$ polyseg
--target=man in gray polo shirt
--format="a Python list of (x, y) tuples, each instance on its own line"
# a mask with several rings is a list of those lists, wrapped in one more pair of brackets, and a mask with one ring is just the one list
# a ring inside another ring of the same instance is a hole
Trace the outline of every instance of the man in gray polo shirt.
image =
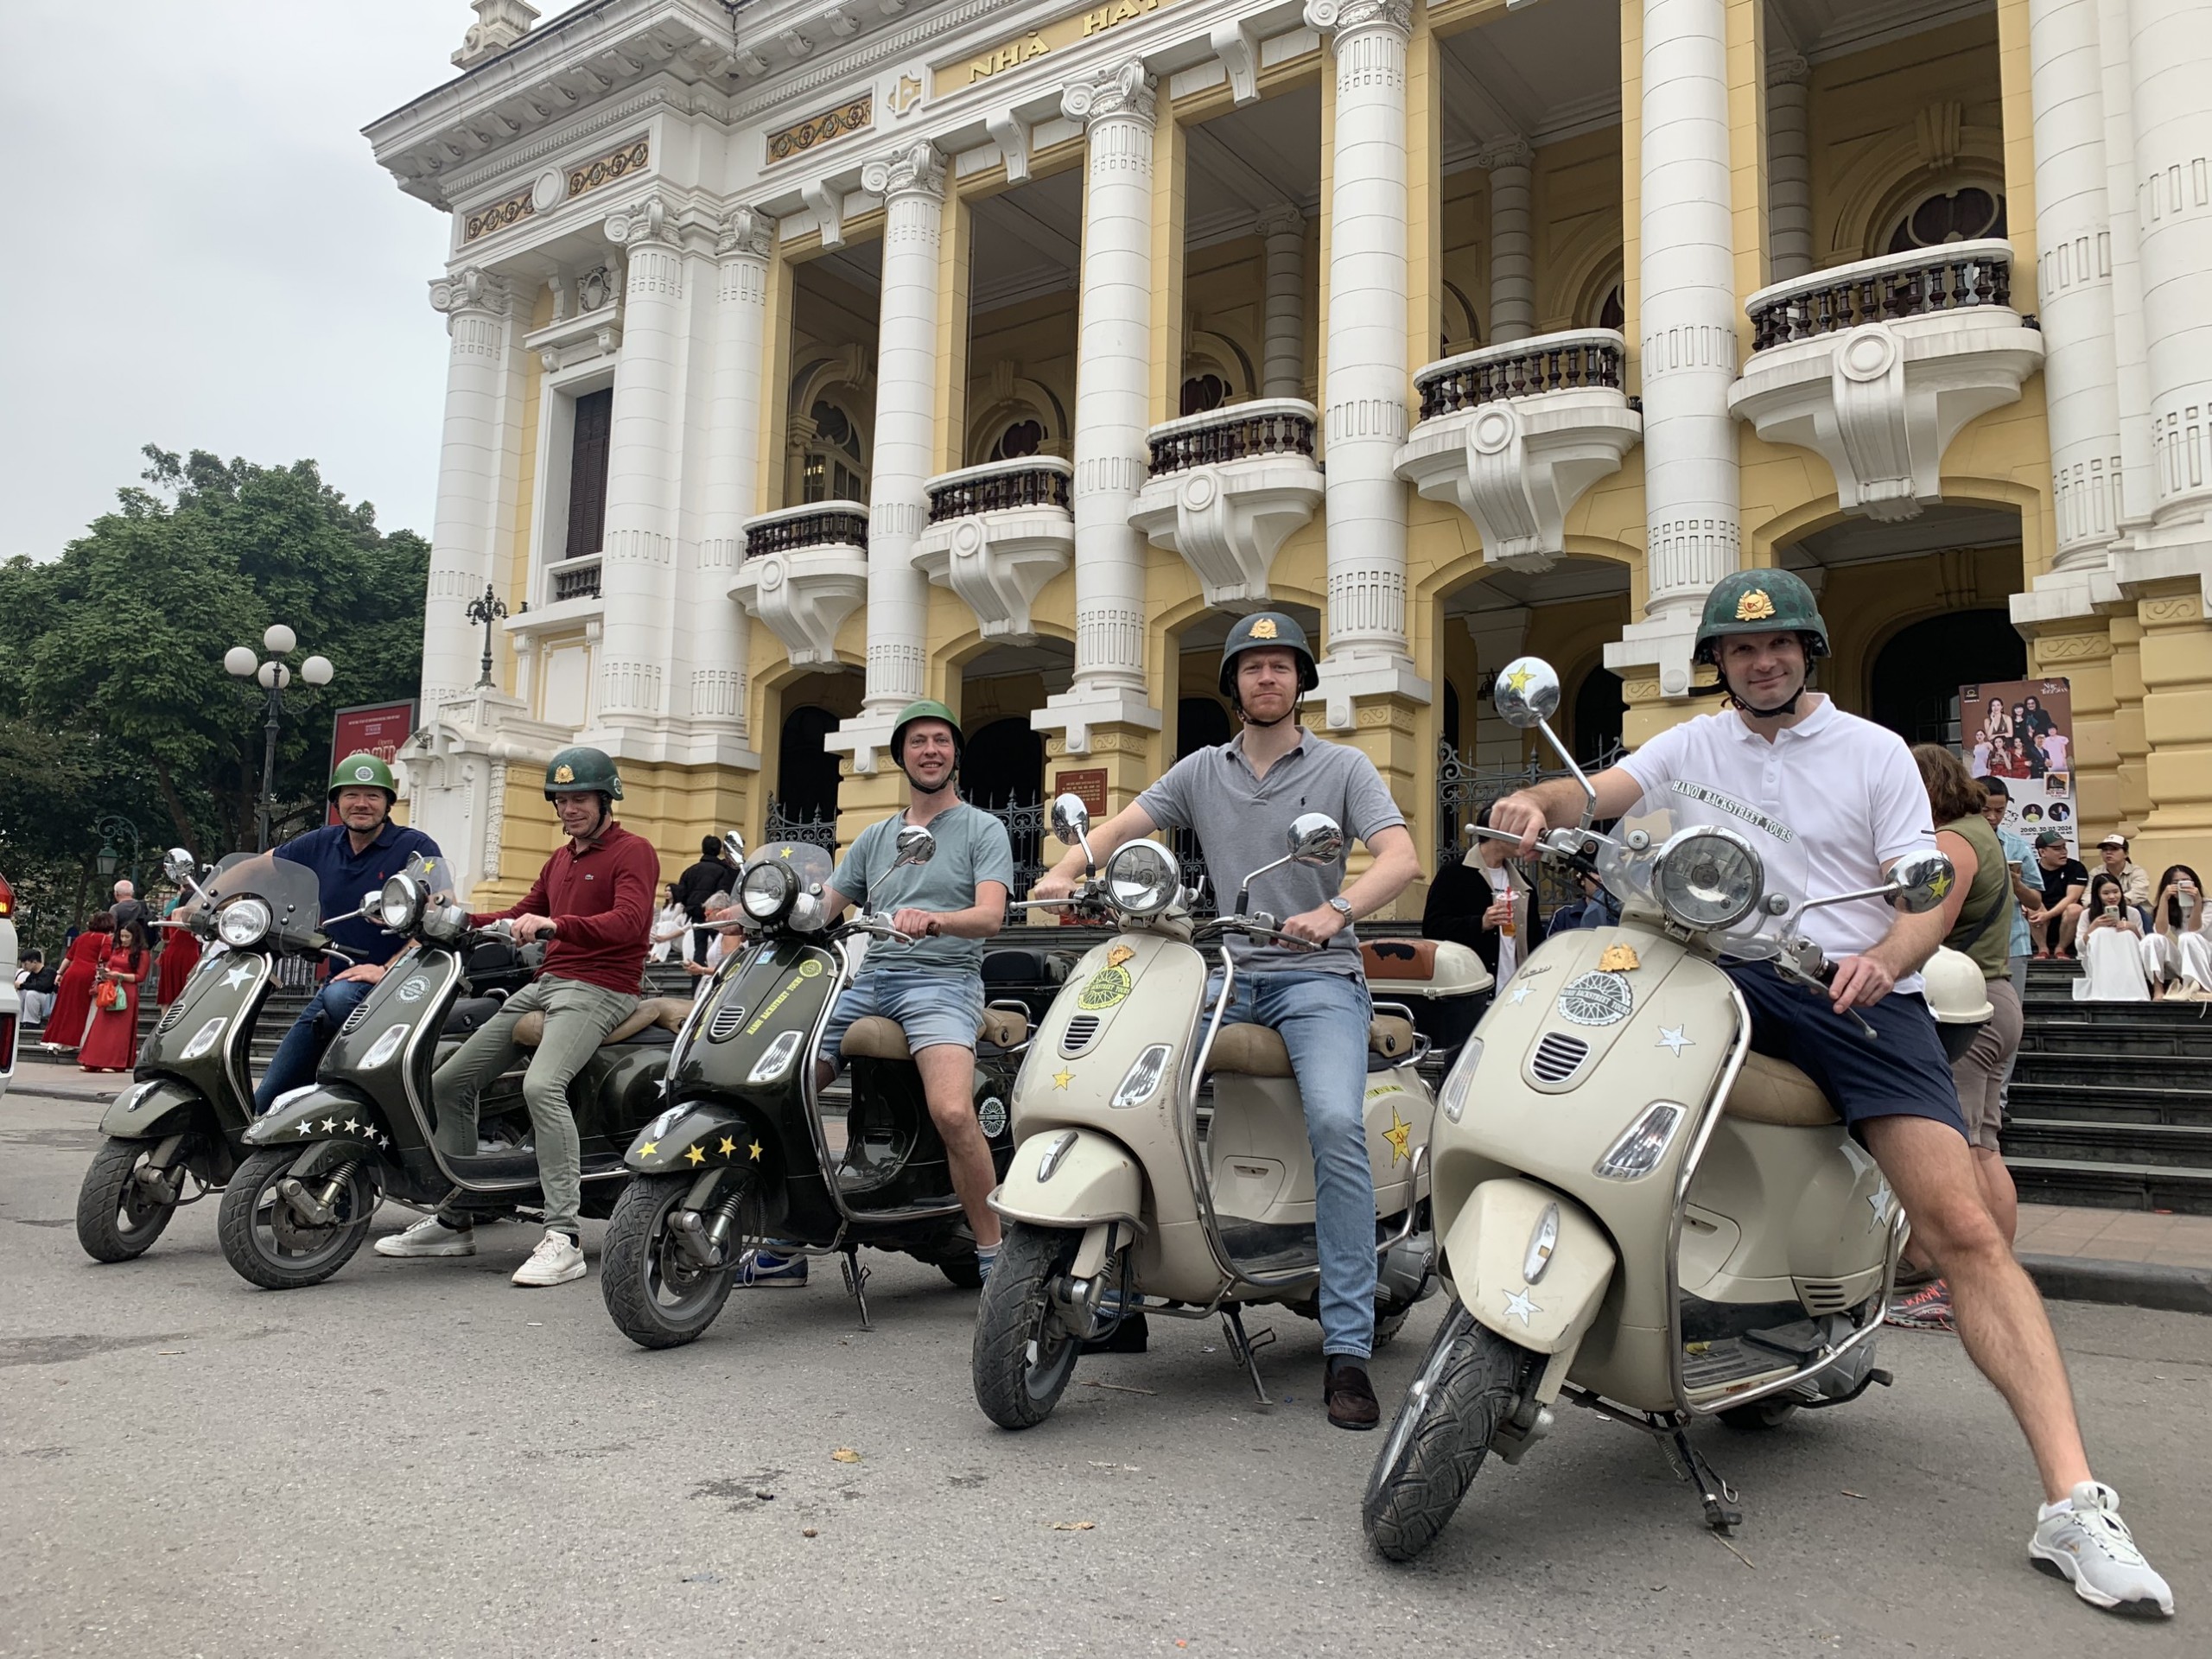
[[(1014, 874), (1010, 837), (1000, 819), (959, 799), (955, 784), (963, 737), (950, 708), (925, 700), (904, 709), (891, 737), (890, 752), (910, 783), (906, 809), (864, 830), (833, 874), (823, 896), (823, 915), (834, 918), (852, 904), (872, 907), (914, 943), (874, 942), (863, 970), (839, 1000), (823, 1032), (817, 1072), (825, 1084), (834, 1076), (844, 1033), (857, 1018), (886, 1017), (901, 1027), (921, 1075), (931, 1116), (944, 1143), (954, 1185), (976, 1241), (979, 1264), (987, 1276), (1000, 1243), (1001, 1224), (987, 1201), (996, 1183), (988, 1147), (972, 1103), (975, 1046), (984, 1010), (982, 941), (1000, 931)], [(933, 856), (925, 863), (895, 867), (898, 832), (907, 826), (926, 827), (936, 839)], [(804, 1282), (804, 1259), (760, 1255), (752, 1281), (762, 1285)]]
[[(1092, 855), (1101, 861), (1125, 842), (1176, 827), (1194, 830), (1209, 868), (1224, 887), (1280, 857), (1285, 828), (1302, 812), (1325, 812), (1373, 853), (1371, 868), (1341, 893), (1344, 868), (1285, 864), (1252, 883), (1252, 908), (1276, 915), (1291, 944), (1262, 944), (1232, 935), (1227, 944), (1236, 970), (1234, 997), (1224, 1021), (1265, 1024), (1282, 1036), (1300, 1090), (1314, 1156), (1325, 1402), (1331, 1422), (1344, 1428), (1372, 1428), (1380, 1414), (1363, 1363), (1372, 1347), (1376, 1279), (1374, 1194), (1363, 1116), (1370, 1006), (1352, 922), (1391, 903), (1419, 871), (1418, 855), (1402, 817), (1372, 763), (1357, 748), (1327, 742), (1304, 730), (1295, 718), (1300, 697), (1318, 684), (1318, 670), (1300, 626), (1287, 614), (1262, 612), (1239, 621), (1225, 642), (1219, 684), (1244, 724), (1231, 742), (1187, 755), (1128, 808), (1089, 833)], [(1083, 877), (1084, 851), (1077, 848), (1036, 887), (1038, 898), (1065, 897)]]

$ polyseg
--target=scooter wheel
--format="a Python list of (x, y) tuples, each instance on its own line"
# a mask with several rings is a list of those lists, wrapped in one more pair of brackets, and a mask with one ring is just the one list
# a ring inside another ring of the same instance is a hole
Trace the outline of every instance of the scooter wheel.
[(111, 1263), (133, 1259), (149, 1249), (162, 1233), (175, 1212), (175, 1202), (159, 1199), (137, 1177), (139, 1168), (152, 1154), (157, 1141), (110, 1138), (100, 1147), (86, 1173), (79, 1196), (75, 1221), (79, 1244), (93, 1260)]
[(739, 1198), (741, 1208), (728, 1252), (732, 1265), (712, 1268), (698, 1266), (675, 1235), (671, 1224), (695, 1182), (690, 1175), (635, 1178), (629, 1184), (610, 1217), (602, 1249), (601, 1290), (610, 1317), (625, 1335), (642, 1347), (655, 1350), (683, 1345), (702, 1335), (721, 1312), (734, 1281), (734, 1263), (742, 1249), (759, 1240), (758, 1200), (749, 1192)]
[(947, 1281), (955, 1287), (967, 1290), (980, 1290), (984, 1283), (980, 1263), (971, 1250), (961, 1255), (940, 1259), (936, 1264)]
[(1482, 1465), (1498, 1427), (1510, 1419), (1534, 1376), (1539, 1358), (1475, 1322), (1464, 1306), (1455, 1305), (1443, 1323), (1395, 1420), (1370, 1476), (1363, 1506), (1363, 1528), (1377, 1553), (1394, 1561), (1408, 1561), (1421, 1554), (1449, 1522)]
[(1796, 1415), (1797, 1402), (1770, 1397), (1746, 1405), (1724, 1410), (1718, 1414), (1720, 1421), (1731, 1429), (1741, 1432), (1764, 1432), (1780, 1427)]
[(256, 1152), (242, 1164), (226, 1188), (219, 1213), (219, 1236), (226, 1258), (240, 1275), (259, 1287), (272, 1289), (300, 1288), (322, 1282), (344, 1267), (364, 1242), (380, 1196), (373, 1178), (358, 1162), (347, 1170), (331, 1203), (333, 1221), (321, 1225), (301, 1221), (277, 1189), (301, 1154), (299, 1147), (276, 1147)]
[(982, 1296), (972, 1351), (973, 1382), (978, 1404), (994, 1423), (1007, 1430), (1027, 1428), (1043, 1421), (1055, 1408), (1071, 1377), (1082, 1344), (1052, 1308), (1048, 1292), (1053, 1277), (1065, 1272), (1081, 1237), (1076, 1231), (1009, 1222)]

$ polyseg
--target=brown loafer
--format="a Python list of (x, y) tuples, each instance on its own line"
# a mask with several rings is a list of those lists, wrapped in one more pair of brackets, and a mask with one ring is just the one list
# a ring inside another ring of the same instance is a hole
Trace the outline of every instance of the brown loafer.
[(1329, 1356), (1325, 1374), (1325, 1393), (1328, 1418), (1332, 1426), (1347, 1430), (1371, 1430), (1379, 1421), (1379, 1404), (1363, 1362), (1351, 1356)]

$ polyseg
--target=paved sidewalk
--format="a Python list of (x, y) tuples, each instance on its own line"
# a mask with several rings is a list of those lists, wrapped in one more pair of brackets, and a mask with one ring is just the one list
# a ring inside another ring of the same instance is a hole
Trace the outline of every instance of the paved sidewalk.
[(2107, 1210), (2087, 1207), (2021, 1205), (2015, 1251), (2048, 1298), (2106, 1302), (2212, 1315), (2212, 1217)]

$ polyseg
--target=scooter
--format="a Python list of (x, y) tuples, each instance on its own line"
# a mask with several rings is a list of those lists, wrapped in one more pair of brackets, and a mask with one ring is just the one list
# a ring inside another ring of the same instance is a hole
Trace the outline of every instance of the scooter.
[(1623, 905), (1618, 925), (1556, 935), (1535, 950), (1499, 995), (1446, 1078), (1433, 1147), (1435, 1223), (1452, 1304), (1382, 1444), (1363, 1498), (1364, 1529), (1381, 1554), (1402, 1561), (1419, 1554), (1448, 1522), (1490, 1452), (1515, 1465), (1550, 1433), (1561, 1400), (1652, 1436), (1700, 1493), (1707, 1523), (1724, 1534), (1742, 1521), (1738, 1496), (1691, 1443), (1689, 1427), (1712, 1416), (1745, 1430), (1774, 1427), (1798, 1411), (1845, 1405), (1891, 1377), (1873, 1363), (1908, 1223), (1880, 1173), (1804, 1072), (1750, 1051), (1750, 1014), (1719, 958), (1767, 963), (1794, 983), (1821, 989), (1834, 970), (1801, 928), (1810, 910), (1879, 896), (1916, 914), (1939, 905), (1954, 874), (1934, 851), (1899, 860), (1881, 887), (1808, 899), (1794, 867), (1802, 849), (1787, 828), (1696, 783), (1678, 784), (1666, 810), (1622, 820), (1609, 836), (1591, 829), (1596, 792), (1548, 724), (1560, 698), (1557, 676), (1540, 658), (1522, 658), (1501, 671), (1496, 704), (1509, 724), (1541, 730), (1586, 791), (1580, 827), (1546, 832), (1539, 854), (1554, 867), (1596, 874)]
[[(428, 1211), (446, 1202), (493, 1220), (540, 1202), (538, 1173), (517, 1069), (486, 1088), (479, 1101), (479, 1135), (502, 1134), (502, 1141), (460, 1152), (440, 1137), (432, 1080), (436, 1063), (456, 1046), (473, 1019), (462, 999), (477, 961), (513, 962), (505, 925), (474, 931), (453, 898), (442, 861), (416, 860), (382, 886), (374, 913), (383, 928), (409, 941), (326, 1051), (315, 1083), (282, 1096), (243, 1135), (248, 1151), (222, 1200), (218, 1229), (226, 1258), (244, 1278), (267, 1289), (297, 1288), (327, 1281), (355, 1255), (383, 1198)], [(658, 1108), (671, 1037), (691, 1006), (677, 999), (644, 999), (571, 1082), (569, 1096), (582, 1147), (583, 1215), (605, 1217), (628, 1179), (620, 1150)], [(532, 1047), (543, 1030), (542, 1016), (524, 1014), (515, 1033), (518, 1044)]]
[(135, 1064), (133, 1078), (101, 1121), (102, 1143), (84, 1178), (76, 1210), (77, 1236), (88, 1256), (107, 1263), (136, 1258), (158, 1240), (177, 1209), (223, 1189), (250, 1151), (244, 1137), (254, 1117), (251, 1050), (259, 1017), (275, 985), (276, 963), (288, 956), (317, 957), (334, 949), (320, 930), (316, 879), (305, 867), (264, 854), (229, 855), (200, 883), (198, 865), (187, 849), (174, 849), (164, 859), (164, 871), (193, 899), (176, 923), (224, 950), (206, 954), (150, 1033)]
[[(601, 1282), (610, 1316), (628, 1338), (649, 1350), (682, 1345), (703, 1334), (767, 1240), (777, 1255), (837, 1255), (862, 1328), (870, 1329), (860, 1248), (904, 1253), (936, 1267), (955, 1285), (973, 1290), (982, 1282), (976, 1250), (904, 1033), (886, 1018), (855, 1020), (841, 1045), (851, 1065), (850, 1101), (840, 1129), (825, 1113), (815, 1065), (821, 1034), (833, 1006), (859, 970), (863, 941), (907, 938), (873, 914), (823, 931), (821, 893), (832, 871), (829, 854), (809, 843), (769, 842), (748, 861), (732, 836), (741, 872), (736, 893), (748, 942), (722, 963), (678, 1034), (668, 1070), (667, 1107), (635, 1138), (624, 1161), (635, 1178), (615, 1210), (606, 1236)], [(975, 1107), (1000, 1175), (1012, 1153), (1006, 1101), (1029, 1034), (1026, 1008), (1015, 1002), (988, 1006), (976, 1045)], [(925, 826), (901, 830), (894, 866), (927, 862), (936, 843)]]
[[(1116, 935), (1084, 955), (1047, 1013), (1014, 1089), (1014, 1163), (992, 1205), (1008, 1225), (982, 1301), (971, 1359), (975, 1392), (983, 1413), (1003, 1428), (1032, 1427), (1053, 1411), (1087, 1343), (1105, 1343), (1135, 1313), (1221, 1319), (1226, 1343), (1263, 1404), (1269, 1403), (1255, 1355), (1274, 1333), (1247, 1334), (1243, 1309), (1272, 1303), (1314, 1317), (1319, 1281), (1313, 1167), (1303, 1110), (1283, 1042), (1270, 1027), (1224, 1022), (1236, 972), (1223, 942), (1232, 933), (1262, 941), (1282, 937), (1270, 916), (1244, 913), (1250, 880), (1289, 861), (1332, 867), (1343, 857), (1343, 832), (1325, 814), (1307, 813), (1290, 824), (1285, 856), (1248, 876), (1230, 914), (1195, 922), (1180, 899), (1180, 867), (1165, 844), (1146, 838), (1120, 847), (1067, 903), (1081, 918), (1116, 925)], [(1431, 1286), (1433, 1253), (1427, 1217), (1428, 1139), (1434, 1102), (1417, 1068), (1427, 1047), (1405, 1006), (1377, 1002), (1370, 1036), (1364, 1118), (1376, 1194), (1378, 1343), (1389, 1339)], [(1088, 815), (1078, 797), (1061, 795), (1051, 813), (1056, 836), (1088, 851)], [(1211, 1116), (1201, 1130), (1200, 1097), (1211, 1083)], [(1209, 970), (1220, 976), (1209, 1002)]]

